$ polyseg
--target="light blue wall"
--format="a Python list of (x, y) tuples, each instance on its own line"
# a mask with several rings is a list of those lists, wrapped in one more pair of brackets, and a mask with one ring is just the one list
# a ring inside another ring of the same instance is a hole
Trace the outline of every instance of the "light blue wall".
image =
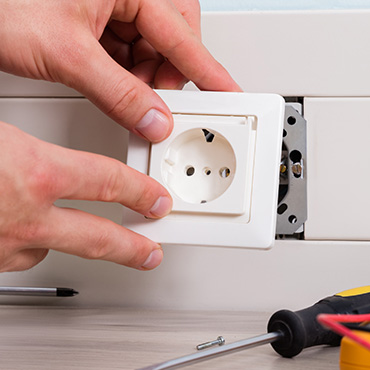
[(310, 9), (314, 10), (321, 9), (370, 9), (370, 0), (200, 0), (201, 6), (203, 11), (226, 11), (249, 10), (305, 10)]

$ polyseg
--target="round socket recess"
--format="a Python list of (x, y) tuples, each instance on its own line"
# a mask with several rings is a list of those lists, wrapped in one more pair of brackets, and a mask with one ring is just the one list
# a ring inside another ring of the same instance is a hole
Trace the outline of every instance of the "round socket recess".
[(221, 196), (228, 188), (232, 183), (236, 169), (236, 157), (233, 148), (224, 136), (213, 130), (205, 128), (195, 128), (184, 132), (177, 136), (170, 144), (165, 154), (162, 164), (162, 176), (164, 181), (170, 190), (178, 197), (186, 202), (196, 204), (209, 202)]

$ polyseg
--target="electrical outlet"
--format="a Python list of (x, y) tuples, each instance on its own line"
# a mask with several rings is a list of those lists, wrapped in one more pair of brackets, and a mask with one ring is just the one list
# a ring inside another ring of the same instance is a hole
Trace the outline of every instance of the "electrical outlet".
[(151, 144), (133, 135), (129, 138), (127, 164), (132, 167), (154, 178), (169, 190), (174, 200), (172, 212), (165, 218), (158, 220), (147, 219), (131, 210), (125, 209), (123, 220), (125, 226), (160, 243), (167, 244), (203, 245), (256, 248), (269, 248), (274, 242), (276, 222), (276, 210), (279, 180), (279, 171), (285, 103), (279, 95), (215, 92), (201, 92), (156, 90), (171, 110), (174, 118), (174, 130), (164, 142)]
[[(174, 114), (174, 129), (168, 140), (151, 146), (150, 156), (149, 175), (167, 187), (173, 195), (173, 211), (185, 213), (209, 213), (241, 215), (249, 212), (251, 187), (251, 171), (247, 171), (253, 167), (255, 135), (255, 117), (187, 114)], [(237, 161), (236, 153), (240, 153)], [(236, 198), (234, 194), (240, 195)]]

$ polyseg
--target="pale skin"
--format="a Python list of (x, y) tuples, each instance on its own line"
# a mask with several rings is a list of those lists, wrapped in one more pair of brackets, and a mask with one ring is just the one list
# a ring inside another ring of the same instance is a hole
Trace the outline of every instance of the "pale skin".
[[(192, 80), (201, 90), (240, 91), (239, 87), (224, 68), (213, 58), (200, 41), (200, 26), (199, 3), (195, 0), (0, 0), (0, 70), (25, 77), (63, 83), (79, 91), (119, 124), (136, 134), (152, 142), (162, 141), (171, 133), (173, 122), (169, 109), (151, 87), (180, 89), (188, 80)], [(101, 259), (142, 270), (149, 270), (158, 266), (163, 258), (163, 252), (160, 245), (113, 222), (78, 210), (57, 207), (53, 203), (59, 199), (78, 199), (117, 202), (151, 218), (162, 218), (170, 212), (172, 203), (169, 193), (157, 182), (116, 160), (95, 154), (68, 149), (41, 141), (8, 124), (0, 122), (0, 145), (1, 149), (0, 174), (0, 271), (12, 271), (29, 269), (44, 259), (51, 249), (90, 259)]]

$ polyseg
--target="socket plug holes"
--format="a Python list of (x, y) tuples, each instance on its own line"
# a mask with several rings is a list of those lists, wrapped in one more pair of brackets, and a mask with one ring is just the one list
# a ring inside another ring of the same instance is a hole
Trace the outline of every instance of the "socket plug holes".
[(203, 169), (203, 173), (207, 176), (210, 176), (212, 172), (210, 168), (207, 167)]
[[(226, 167), (222, 167), (219, 171), (219, 175), (221, 178), (225, 178), (229, 177), (231, 173), (230, 169)], [(185, 167), (185, 172), (187, 176), (193, 176), (195, 173), (195, 168), (192, 166), (190, 165)], [(212, 174), (212, 170), (209, 168), (207, 167), (203, 169), (203, 171), (204, 175), (209, 176)]]
[(219, 170), (219, 174), (222, 178), (226, 178), (230, 176), (231, 172), (229, 168), (225, 167), (224, 167)]
[(186, 166), (185, 171), (186, 171), (186, 175), (189, 176), (193, 176), (195, 172), (195, 168), (192, 166)]
[(232, 182), (236, 171), (236, 157), (233, 148), (223, 135), (213, 130), (202, 128), (195, 128), (182, 133), (174, 139), (167, 149), (162, 165), (162, 174), (164, 181), (174, 194), (184, 201), (190, 203), (205, 204), (219, 197), (228, 189)]

